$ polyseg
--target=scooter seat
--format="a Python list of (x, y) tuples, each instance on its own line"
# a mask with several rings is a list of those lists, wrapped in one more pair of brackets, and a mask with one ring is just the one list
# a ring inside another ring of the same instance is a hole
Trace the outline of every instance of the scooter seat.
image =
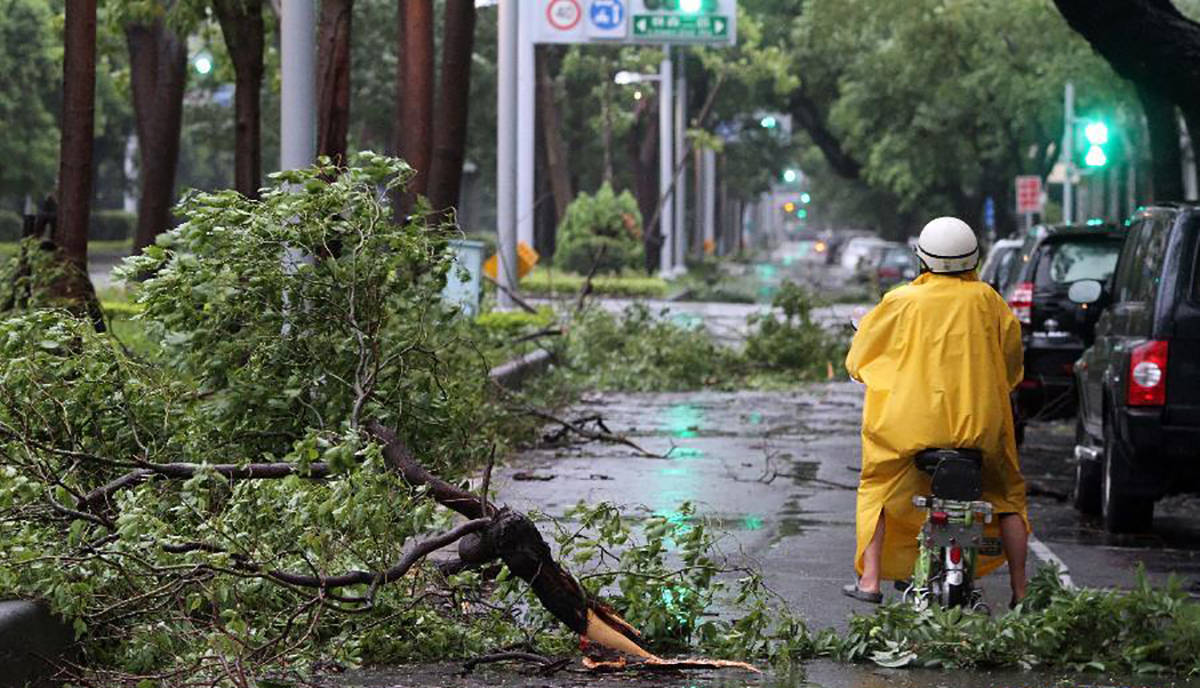
[(915, 458), (917, 468), (933, 476), (931, 489), (933, 497), (959, 501), (970, 501), (978, 499), (982, 494), (982, 466), (983, 456), (981, 451), (972, 449), (930, 449), (918, 453)]

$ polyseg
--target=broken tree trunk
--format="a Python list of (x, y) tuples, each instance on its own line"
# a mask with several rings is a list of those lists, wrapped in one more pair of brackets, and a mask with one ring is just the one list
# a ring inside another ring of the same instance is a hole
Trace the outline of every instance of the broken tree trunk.
[(408, 448), (392, 430), (373, 420), (366, 424), (367, 432), (384, 443), (383, 455), (389, 468), (399, 473), (413, 486), (426, 486), (434, 500), (471, 520), (491, 516), (493, 522), (475, 538), (462, 540), (460, 551), (471, 565), (478, 565), (499, 558), (513, 574), (525, 581), (548, 611), (574, 632), (615, 650), (637, 657), (652, 657), (640, 644), (640, 634), (605, 604), (591, 597), (572, 575), (556, 562), (536, 526), (522, 513), (507, 509), (498, 509), (484, 498), (464, 490), (434, 476), (416, 462)]

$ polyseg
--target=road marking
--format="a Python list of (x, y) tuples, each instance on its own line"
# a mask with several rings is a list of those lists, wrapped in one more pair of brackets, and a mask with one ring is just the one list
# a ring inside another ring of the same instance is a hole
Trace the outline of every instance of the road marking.
[(1075, 585), (1073, 582), (1069, 573), (1069, 569), (1063, 560), (1051, 551), (1048, 546), (1031, 534), (1029, 537), (1029, 545), (1034, 553), (1043, 563), (1056, 565), (1058, 569), (1058, 578), (1063, 587), (1069, 589), (1075, 589)]

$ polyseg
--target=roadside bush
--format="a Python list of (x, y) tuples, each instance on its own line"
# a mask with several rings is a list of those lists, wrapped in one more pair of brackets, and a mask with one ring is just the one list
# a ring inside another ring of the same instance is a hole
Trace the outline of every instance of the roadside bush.
[(15, 242), (20, 240), (23, 226), (23, 221), (21, 215), (12, 211), (0, 209), (0, 242)]
[(644, 252), (642, 240), (642, 219), (635, 199), (627, 190), (617, 195), (606, 182), (593, 196), (582, 192), (567, 208), (566, 215), (560, 226), (554, 259), (556, 266), (566, 271), (587, 274), (595, 261), (598, 273), (614, 273), (626, 269), (638, 270), (644, 268)]
[(783, 311), (783, 320), (778, 319), (773, 313), (751, 315), (749, 321), (752, 331), (745, 344), (745, 355), (750, 365), (769, 369), (795, 371), (807, 379), (825, 378), (831, 365), (836, 372), (841, 370), (847, 347), (846, 339), (830, 332), (812, 320), (811, 313), (816, 304), (811, 293), (804, 288), (789, 281), (781, 285), (772, 302), (773, 307)]
[(124, 210), (99, 210), (92, 213), (89, 224), (88, 233), (89, 240), (98, 241), (123, 241), (132, 238), (135, 232), (137, 219), (136, 214), (123, 211)]

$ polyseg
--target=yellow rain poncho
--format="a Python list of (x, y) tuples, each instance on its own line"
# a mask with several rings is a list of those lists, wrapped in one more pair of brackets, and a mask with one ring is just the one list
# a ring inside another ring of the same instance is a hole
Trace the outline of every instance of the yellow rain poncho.
[[(983, 499), (992, 503), (996, 513), (1019, 513), (1027, 526), (1025, 483), (1019, 469), (1009, 393), (1024, 376), (1020, 325), (1000, 296), (972, 272), (965, 275), (923, 274), (910, 284), (891, 291), (861, 321), (845, 363), (850, 376), (866, 385), (862, 427), (862, 468), (857, 497), (857, 545), (855, 567), (861, 576), (864, 550), (873, 535), (881, 512), (886, 516), (881, 578), (900, 581), (911, 576), (918, 549), (917, 537), (926, 514), (912, 505), (912, 496), (929, 493), (930, 478), (915, 467), (914, 454), (925, 448), (975, 448), (983, 451)], [(1003, 556), (980, 557), (977, 573), (981, 575), (1003, 563)], [(998, 519), (993, 519), (988, 535), (998, 536)]]

